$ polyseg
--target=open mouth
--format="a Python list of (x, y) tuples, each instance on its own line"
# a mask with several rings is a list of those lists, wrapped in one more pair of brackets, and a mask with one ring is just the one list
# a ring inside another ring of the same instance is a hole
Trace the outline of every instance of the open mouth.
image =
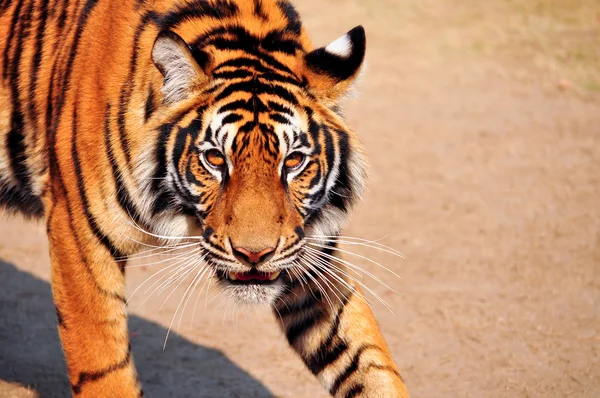
[(271, 283), (277, 280), (281, 273), (280, 271), (272, 272), (262, 272), (253, 270), (246, 272), (230, 272), (224, 275), (229, 282), (237, 284), (266, 284)]

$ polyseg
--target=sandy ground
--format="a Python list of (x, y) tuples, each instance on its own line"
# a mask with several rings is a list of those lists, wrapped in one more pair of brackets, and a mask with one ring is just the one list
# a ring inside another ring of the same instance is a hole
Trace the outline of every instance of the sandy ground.
[[(368, 285), (393, 307), (393, 314), (377, 303), (373, 307), (413, 397), (600, 397), (600, 3), (587, 0), (558, 1), (384, 0), (370, 6), (360, 0), (302, 1), (298, 5), (315, 42), (323, 45), (360, 22), (366, 26), (369, 40), (369, 66), (357, 99), (347, 102), (347, 116), (362, 136), (371, 159), (370, 190), (344, 233), (368, 239), (379, 239), (408, 255), (405, 261), (372, 250), (346, 247), (394, 269), (403, 279), (397, 279), (373, 264), (355, 257), (356, 263), (383, 279), (400, 293), (394, 293), (366, 277)], [(326, 397), (317, 382), (286, 345), (269, 311), (247, 311), (219, 305), (221, 299), (210, 300), (205, 311), (202, 297), (192, 327), (190, 310), (177, 330), (171, 332), (165, 352), (161, 347), (182, 292), (178, 290), (162, 308), (163, 297), (137, 295), (132, 298), (130, 327), (135, 359), (148, 397)], [(49, 264), (43, 226), (12, 218), (0, 217), (0, 380), (0, 396), (33, 396), (27, 385), (45, 398), (69, 395), (49, 285)], [(131, 292), (161, 266), (130, 268), (127, 287)]]

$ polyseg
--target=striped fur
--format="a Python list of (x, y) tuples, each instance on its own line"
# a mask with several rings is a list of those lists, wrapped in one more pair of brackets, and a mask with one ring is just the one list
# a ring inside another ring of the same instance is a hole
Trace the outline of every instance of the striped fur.
[[(45, 217), (50, 245), (53, 292), (73, 395), (86, 397), (142, 395), (128, 341), (124, 291), (124, 258), (140, 251), (142, 243), (165, 244), (164, 236), (196, 241), (198, 256), (236, 300), (247, 303), (270, 302), (289, 342), (330, 393), (337, 397), (406, 397), (406, 391), (371, 311), (341, 267), (327, 260), (328, 273), (302, 267), (307, 237), (337, 235), (365, 183), (362, 146), (336, 110), (360, 71), (365, 52), (365, 32), (359, 26), (326, 47), (313, 49), (294, 8), (285, 0), (169, 0), (116, 2), (107, 0), (5, 0), (0, 3), (0, 206), (33, 217)], [(250, 285), (236, 283), (229, 276), (248, 272), (252, 265), (257, 272), (280, 276), (271, 283)], [(244, 262), (239, 253), (272, 251), (269, 259), (257, 265)], [(339, 256), (333, 246), (323, 250), (323, 256)]]

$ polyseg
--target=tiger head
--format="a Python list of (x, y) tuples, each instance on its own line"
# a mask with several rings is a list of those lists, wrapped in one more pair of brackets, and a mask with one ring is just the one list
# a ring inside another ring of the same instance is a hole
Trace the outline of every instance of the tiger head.
[(164, 110), (160, 130), (159, 165), (155, 181), (159, 193), (155, 207), (186, 215), (186, 223), (164, 222), (165, 234), (195, 236), (201, 240), (201, 256), (221, 283), (241, 302), (269, 302), (276, 298), (290, 282), (308, 272), (306, 262), (308, 241), (327, 247), (328, 239), (338, 234), (352, 205), (362, 192), (365, 180), (364, 163), (361, 147), (354, 133), (346, 126), (337, 107), (339, 99), (347, 93), (358, 74), (364, 59), (366, 42), (363, 27), (357, 27), (326, 47), (312, 50), (303, 30), (259, 28), (254, 32), (239, 27), (198, 36), (187, 32), (164, 31), (157, 36), (152, 52), (152, 58), (163, 79), (162, 93)]

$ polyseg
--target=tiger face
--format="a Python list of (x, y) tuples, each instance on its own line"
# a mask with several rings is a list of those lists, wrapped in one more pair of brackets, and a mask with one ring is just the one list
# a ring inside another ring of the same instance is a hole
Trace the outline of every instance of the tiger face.
[[(293, 51), (266, 52), (264, 58), (220, 52), (205, 43), (191, 46), (178, 35), (169, 31), (161, 33), (156, 40), (152, 54), (154, 63), (164, 77), (163, 94), (168, 116), (161, 123), (160, 133), (164, 142), (164, 177), (160, 183), (168, 205), (187, 217), (185, 234), (201, 237), (202, 258), (212, 269), (216, 278), (238, 301), (249, 303), (272, 302), (294, 279), (306, 277), (301, 256), (307, 236), (327, 242), (327, 238), (338, 234), (350, 207), (363, 190), (364, 166), (360, 144), (337, 112), (337, 100), (346, 92), (358, 73), (365, 54), (365, 37), (363, 27), (357, 27), (327, 47), (309, 52), (304, 52), (301, 44)], [(290, 39), (283, 34), (275, 38), (267, 34), (258, 42), (263, 46), (277, 47)], [(174, 220), (170, 232), (174, 233), (177, 229)]]

